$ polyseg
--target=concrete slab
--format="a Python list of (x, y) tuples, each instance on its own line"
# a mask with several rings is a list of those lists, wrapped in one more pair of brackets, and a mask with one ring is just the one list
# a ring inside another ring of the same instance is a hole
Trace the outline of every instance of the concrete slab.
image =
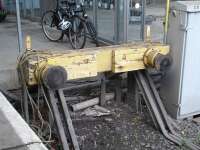
[(47, 149), (42, 143), (38, 136), (32, 131), (28, 125), (22, 118), (18, 113), (8, 101), (0, 91), (0, 94), (0, 140), (0, 149), (6, 149), (25, 150), (47, 150)]

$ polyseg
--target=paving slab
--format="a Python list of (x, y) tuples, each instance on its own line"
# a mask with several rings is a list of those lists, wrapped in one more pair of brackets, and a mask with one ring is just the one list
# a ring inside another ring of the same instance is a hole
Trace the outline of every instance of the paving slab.
[(5, 149), (24, 150), (47, 150), (47, 149), (42, 143), (38, 136), (34, 133), (28, 125), (22, 118), (20, 115), (13, 107), (4, 96), (0, 91), (0, 150)]

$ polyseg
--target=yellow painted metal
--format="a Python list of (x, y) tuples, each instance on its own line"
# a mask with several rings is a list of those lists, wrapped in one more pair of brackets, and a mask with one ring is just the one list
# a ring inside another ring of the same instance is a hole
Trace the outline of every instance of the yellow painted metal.
[(105, 72), (110, 72), (115, 73), (126, 72), (136, 70), (145, 69), (147, 64), (152, 67), (154, 67), (152, 63), (146, 62), (144, 60), (151, 52), (155, 52), (160, 54), (167, 55), (169, 52), (169, 46), (158, 43), (139, 43), (133, 44), (126, 44), (115, 46), (102, 47), (98, 48), (93, 48), (81, 50), (65, 51), (27, 51), (23, 56), (23, 64), (22, 62), (24, 72), (28, 85), (34, 85), (40, 82), (42, 75), (48, 67), (55, 66), (59, 66), (63, 67), (66, 71), (68, 76), (67, 80), (70, 80), (82, 78), (97, 76), (98, 73)]
[(147, 42), (151, 42), (151, 29), (150, 25), (147, 25), (145, 28), (145, 41)]
[(115, 51), (113, 51), (113, 65), (112, 71), (115, 73), (131, 71), (135, 70), (144, 69), (145, 67), (143, 62), (143, 58), (144, 54), (147, 50), (147, 48), (143, 47), (139, 47), (137, 48), (132, 48), (126, 49), (126, 48)]
[(164, 33), (164, 43), (166, 43), (166, 39), (168, 30), (169, 20), (170, 6), (170, 1), (172, 0), (166, 0), (166, 7), (165, 12), (166, 10), (165, 15), (165, 20)]
[(26, 50), (31, 50), (32, 45), (32, 41), (30, 36), (27, 36), (26, 39), (25, 43), (26, 45), (25, 44)]
[(144, 55), (144, 64), (147, 66), (154, 66), (155, 64), (155, 59), (156, 57), (159, 53), (160, 52), (156, 49), (150, 49), (146, 51)]

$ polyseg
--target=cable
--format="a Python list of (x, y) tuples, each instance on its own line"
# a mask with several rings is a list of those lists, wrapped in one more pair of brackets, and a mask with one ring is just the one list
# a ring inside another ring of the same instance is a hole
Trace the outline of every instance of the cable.
[(45, 141), (39, 142), (41, 141), (37, 141), (35, 142), (31, 142), (24, 144), (13, 146), (1, 149), (0, 150), (13, 150), (21, 148), (35, 144), (37, 144), (50, 143), (54, 141)]
[(45, 87), (41, 86), (43, 95), (47, 105), (51, 114), (52, 118), (53, 120), (54, 118), (53, 113), (49, 103), (47, 97), (45, 93), (44, 88)]
[(25, 89), (28, 96), (31, 104), (33, 108), (32, 108), (33, 110), (35, 106), (36, 109), (38, 114), (38, 117), (41, 123), (41, 127), (39, 129), (40, 129), (40, 133), (38, 129), (38, 136), (41, 138), (42, 136), (42, 131), (44, 127), (44, 125), (48, 125), (47, 126), (49, 129), (49, 136), (48, 141), (52, 140), (51, 139), (52, 133), (51, 128), (49, 123), (43, 119), (42, 115), (38, 107), (37, 108), (37, 104), (35, 103), (28, 90), (27, 87)]
[[(48, 60), (46, 59), (52, 56), (54, 56), (57, 54), (52, 54), (51, 52), (37, 51), (29, 50), (24, 53), (19, 57), (18, 58), (18, 70), (19, 78), (23, 87), (24, 87), (24, 91), (28, 97), (29, 104), (31, 105), (31, 108), (33, 112), (33, 118), (35, 118), (35, 113), (37, 114), (39, 122), (36, 120), (29, 125), (32, 127), (33, 127), (33, 129), (42, 140), (48, 139), (48, 141), (50, 141), (52, 137), (52, 131), (51, 126), (48, 121), (44, 120), (44, 119), (41, 112), (40, 111), (40, 106), (39, 102), (40, 98), (40, 93), (43, 98), (44, 98), (44, 102), (45, 102), (49, 110), (50, 114), (52, 117), (53, 120), (54, 118), (53, 113), (51, 109), (51, 107), (48, 101), (47, 97), (45, 93), (45, 88), (44, 90), (43, 84), (40, 79), (36, 79), (38, 80), (38, 88), (37, 101), (36, 103), (36, 99), (34, 99), (29, 91), (25, 78), (25, 73), (23, 68), (28, 60), (29, 59), (33, 57), (37, 62), (37, 64), (40, 64), (41, 61), (44, 62)], [(59, 54), (58, 54), (56, 55), (61, 55)], [(22, 109), (23, 111), (23, 106)]]
[[(21, 78), (21, 81), (24, 86), (24, 89), (25, 91), (28, 96), (28, 98), (30, 102), (32, 108), (33, 114), (34, 121), (35, 119), (34, 113), (36, 108), (38, 116), (38, 117), (41, 122), (42, 126), (41, 124), (41, 131), (43, 128), (44, 124), (47, 124), (49, 128), (49, 130), (51, 130), (47, 122), (45, 122), (39, 109), (37, 106), (37, 105), (34, 101), (29, 92), (24, 79), (24, 75), (23, 72), (22, 67), (23, 66), (19, 65), (19, 74)], [(51, 131), (50, 132), (51, 134)]]
[(35, 144), (42, 144), (42, 142), (28, 142), (30, 143), (18, 145), (14, 146), (1, 149), (0, 150), (13, 150), (21, 148)]

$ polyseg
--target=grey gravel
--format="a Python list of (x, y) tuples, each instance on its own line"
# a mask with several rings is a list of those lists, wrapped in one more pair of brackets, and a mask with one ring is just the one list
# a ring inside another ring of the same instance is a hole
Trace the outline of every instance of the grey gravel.
[[(175, 145), (171, 142), (166, 139), (159, 131), (154, 128), (153, 123), (145, 107), (143, 109), (144, 112), (138, 113), (134, 112), (134, 108), (132, 105), (124, 104), (118, 104), (111, 102), (105, 107), (111, 111), (112, 116), (106, 117), (100, 117), (94, 118), (90, 120), (83, 118), (81, 120), (74, 123), (75, 129), (79, 137), (83, 137), (85, 138), (80, 138), (79, 142), (82, 150), (142, 150), (179, 150), (186, 149), (183, 147), (179, 147)], [(180, 121), (177, 121), (179, 128), (177, 132), (181, 133), (183, 136), (188, 138), (196, 144), (200, 145), (200, 126), (195, 123), (191, 120), (184, 120)]]

